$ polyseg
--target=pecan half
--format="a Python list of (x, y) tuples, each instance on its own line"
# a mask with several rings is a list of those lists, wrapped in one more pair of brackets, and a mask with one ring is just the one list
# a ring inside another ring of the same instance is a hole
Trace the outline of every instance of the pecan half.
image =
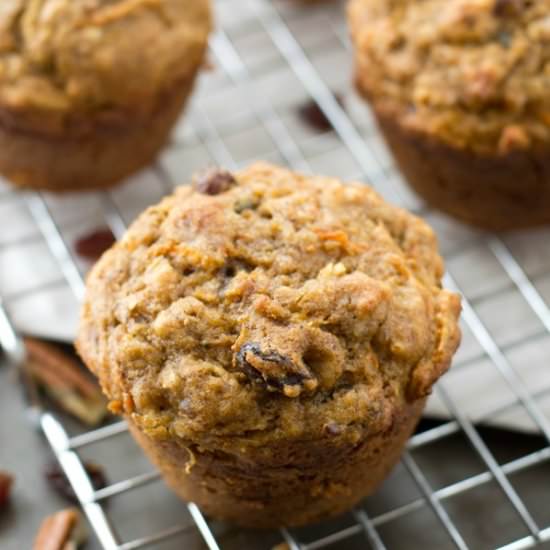
[(210, 169), (197, 173), (193, 178), (193, 182), (196, 190), (202, 194), (211, 195), (218, 195), (228, 190), (233, 186), (237, 184), (235, 177), (229, 171), (218, 168), (210, 168)]
[(75, 549), (82, 545), (87, 539), (87, 535), (82, 518), (79, 512), (76, 508), (69, 508), (56, 513), (44, 519), (35, 538), (33, 546), (33, 550), (70, 550)]
[(106, 400), (99, 387), (83, 370), (78, 362), (55, 345), (32, 338), (26, 338), (25, 342), (28, 358), (25, 365), (25, 369), (47, 395), (64, 410), (89, 426), (95, 426), (102, 422), (107, 414)]
[(276, 351), (271, 350), (263, 351), (258, 343), (250, 342), (243, 345), (237, 353), (235, 358), (237, 367), (243, 371), (251, 381), (264, 384), (269, 391), (280, 392), (289, 397), (298, 397), (304, 390), (312, 391), (317, 388), (318, 382), (305, 366)]

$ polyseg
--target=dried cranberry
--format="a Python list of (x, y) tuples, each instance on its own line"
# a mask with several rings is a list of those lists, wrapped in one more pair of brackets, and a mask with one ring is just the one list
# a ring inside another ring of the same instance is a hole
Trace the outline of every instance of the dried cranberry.
[[(78, 499), (69, 481), (60, 466), (56, 463), (52, 463), (46, 467), (44, 474), (47, 481), (53, 490), (66, 500), (72, 503), (78, 504)], [(109, 484), (108, 483), (103, 470), (101, 466), (88, 462), (83, 465), (90, 479), (93, 487), (96, 491), (103, 488)]]
[(75, 249), (77, 253), (84, 258), (94, 261), (98, 259), (102, 254), (114, 244), (115, 238), (110, 229), (106, 228), (102, 228), (85, 235), (77, 240), (75, 244)]
[[(334, 127), (324, 112), (315, 101), (311, 100), (300, 106), (298, 110), (300, 117), (310, 126), (314, 129), (320, 132), (326, 132), (334, 130)], [(339, 94), (335, 94), (334, 96), (336, 100), (341, 107), (343, 106), (343, 97)]]

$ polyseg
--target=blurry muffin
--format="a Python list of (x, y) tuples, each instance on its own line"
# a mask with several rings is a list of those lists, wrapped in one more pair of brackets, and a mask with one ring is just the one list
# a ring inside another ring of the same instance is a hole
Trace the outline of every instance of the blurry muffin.
[(349, 18), (356, 54), (356, 80), (359, 90), (371, 103), (383, 132), (402, 171), (416, 191), (431, 204), (465, 221), (490, 229), (508, 229), (550, 222), (550, 0), (351, 0)]
[(442, 266), (433, 232), (422, 220), (384, 202), (371, 188), (360, 184), (345, 185), (331, 178), (302, 176), (274, 166), (258, 164), (236, 174), (215, 170), (196, 178), (194, 186), (185, 186), (140, 216), (123, 239), (102, 257), (89, 276), (77, 347), (86, 364), (98, 376), (115, 412), (125, 415), (137, 440), (162, 472), (168, 484), (184, 499), (195, 501), (209, 515), (256, 527), (300, 525), (342, 513), (375, 489), (393, 467), (418, 420), (433, 383), (446, 371), (459, 340), (459, 297), (441, 289)]
[(209, 0), (5, 0), (0, 8), (0, 172), (19, 186), (56, 190), (73, 190), (104, 187), (112, 184), (150, 162), (164, 143), (190, 92), (203, 59), (211, 23)]

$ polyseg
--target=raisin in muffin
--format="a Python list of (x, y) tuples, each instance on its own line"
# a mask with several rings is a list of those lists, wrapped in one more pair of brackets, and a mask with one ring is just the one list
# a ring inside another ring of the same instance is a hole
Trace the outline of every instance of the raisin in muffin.
[(349, 18), (356, 54), (356, 81), (359, 89), (371, 103), (383, 132), (405, 176), (418, 193), (433, 205), (463, 220), (485, 228), (501, 230), (535, 225), (550, 222), (550, 96), (548, 89), (550, 70), (550, 0), (351, 0)]
[(98, 376), (114, 411), (127, 417), (133, 434), (179, 496), (198, 503), (206, 514), (251, 526), (303, 525), (345, 511), (376, 488), (393, 467), (418, 420), (433, 383), (446, 371), (459, 340), (459, 297), (441, 288), (442, 265), (433, 232), (422, 220), (386, 203), (369, 187), (322, 177), (306, 177), (264, 163), (234, 174), (215, 170), (197, 177), (193, 186), (185, 186), (140, 216), (121, 241), (103, 256), (88, 278), (77, 345), (86, 364)]
[(19, 186), (59, 191), (106, 187), (150, 162), (164, 143), (188, 96), (203, 58), (211, 23), (209, 0), (5, 0), (0, 9), (0, 172)]

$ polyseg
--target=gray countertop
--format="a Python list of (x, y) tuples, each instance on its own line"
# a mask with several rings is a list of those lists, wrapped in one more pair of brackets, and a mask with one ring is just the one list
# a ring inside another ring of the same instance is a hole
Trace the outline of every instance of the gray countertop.
[[(0, 233), (0, 268), (0, 293), (19, 330), (72, 340), (79, 306), (63, 271), (63, 262), (71, 257), (70, 272), (84, 275), (90, 265), (70, 252), (76, 238), (108, 223), (115, 232), (147, 206), (157, 202), (172, 186), (188, 181), (193, 171), (216, 163), (232, 168), (260, 159), (289, 165), (297, 169), (371, 182), (381, 194), (407, 208), (421, 212), (437, 232), (447, 267), (471, 309), (469, 322), (463, 318), (463, 342), (451, 370), (442, 381), (464, 418), (541, 432), (516, 399), (523, 390), (531, 395), (534, 404), (550, 415), (550, 378), (547, 374), (550, 351), (550, 279), (549, 228), (497, 238), (476, 232), (424, 207), (403, 182), (374, 124), (372, 114), (350, 85), (352, 65), (342, 0), (307, 6), (285, 0), (240, 0), (216, 0), (218, 31), (213, 37), (210, 57), (214, 68), (203, 74), (186, 114), (176, 126), (173, 138), (154, 165), (106, 194), (43, 195), (37, 199), (47, 210), (65, 245), (52, 247), (28, 202), (29, 195), (18, 194), (0, 178), (0, 217), (6, 230)], [(449, 429), (449, 434), (423, 446), (411, 446), (406, 465), (400, 464), (378, 493), (365, 501), (363, 508), (374, 522), (387, 549), (450, 549), (455, 547), (437, 515), (422, 494), (418, 484), (440, 497), (435, 507), (461, 535), (465, 545), (475, 550), (502, 546), (529, 534), (528, 529), (463, 432)], [(13, 372), (0, 361), (0, 467), (17, 475), (11, 506), (0, 512), (0, 550), (30, 550), (33, 537), (43, 517), (67, 505), (44, 482), (44, 468), (52, 459), (47, 443), (28, 421)], [(478, 434), (508, 474), (505, 480), (537, 524), (550, 538), (550, 453), (547, 440), (536, 437), (484, 428)], [(206, 548), (186, 508), (159, 481), (108, 500), (108, 514), (122, 541), (131, 540), (177, 524), (189, 526), (183, 536), (149, 548), (198, 550)], [(81, 457), (103, 465), (112, 483), (152, 470), (127, 433), (84, 449)], [(368, 547), (357, 516), (350, 516), (292, 533), (301, 542), (340, 540), (329, 548), (351, 549)], [(214, 523), (210, 526), (223, 550), (269, 549), (283, 540), (279, 532), (251, 532)], [(319, 133), (304, 121), (299, 109), (316, 98), (326, 116), (332, 92), (339, 92), (343, 106), (332, 132)], [(495, 365), (495, 357), (516, 373), (515, 384), (507, 385)], [(438, 395), (430, 402), (431, 411), (446, 411)], [(91, 535), (87, 550), (101, 550), (98, 541)], [(457, 427), (456, 419), (443, 426)], [(410, 472), (416, 468), (416, 483)]]
[[(14, 472), (16, 479), (10, 506), (0, 513), (0, 549), (17, 550), (31, 548), (34, 535), (43, 517), (68, 505), (45, 483), (44, 468), (52, 459), (51, 453), (42, 435), (34, 429), (25, 412), (23, 401), (13, 371), (4, 364), (0, 370), (0, 468)], [(123, 540), (129, 540), (175, 524), (189, 525), (189, 531), (179, 538), (150, 548), (198, 550), (205, 547), (183, 503), (179, 501), (160, 483), (153, 484), (111, 500), (108, 507), (110, 517)], [(445, 501), (445, 508), (471, 549), (494, 548), (527, 534), (526, 529), (495, 482), (490, 483)], [(485, 471), (482, 463), (463, 436), (457, 434), (410, 452), (431, 486), (435, 490)], [(380, 527), (379, 531), (388, 549), (426, 548), (450, 549), (455, 547), (429, 507), (424, 505), (401, 519)], [(130, 438), (126, 435), (86, 450), (83, 456), (103, 465), (111, 482), (147, 471), (151, 468)], [(550, 521), (550, 499), (549, 494), (550, 464), (546, 463), (509, 478), (539, 525), (548, 525)], [(365, 509), (373, 517), (419, 498), (419, 490), (401, 464), (378, 493), (366, 500)], [(491, 429), (481, 430), (484, 440), (501, 464), (545, 447), (541, 438)], [(278, 532), (252, 532), (213, 523), (213, 528), (222, 549), (269, 549), (282, 540)], [(323, 525), (295, 531), (301, 542), (307, 542), (354, 524), (354, 519), (350, 516)], [(365, 537), (361, 533), (330, 547), (346, 549), (365, 548)], [(90, 550), (101, 550), (93, 534), (86, 548)], [(430, 428), (435, 423), (424, 421), (421, 428)]]

